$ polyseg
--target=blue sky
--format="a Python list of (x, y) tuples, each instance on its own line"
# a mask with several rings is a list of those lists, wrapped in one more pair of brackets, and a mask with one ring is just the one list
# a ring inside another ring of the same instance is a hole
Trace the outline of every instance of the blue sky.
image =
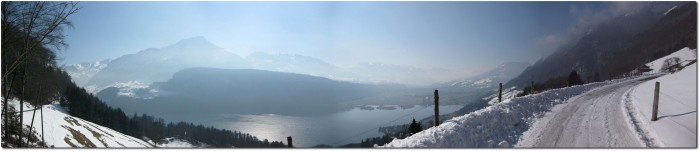
[(588, 11), (606, 8), (609, 4), (600, 2), (397, 2), (81, 2), (82, 10), (70, 18), (75, 28), (65, 32), (69, 47), (61, 55), (61, 63), (91, 62), (133, 53), (149, 48), (160, 48), (190, 37), (203, 36), (213, 43), (244, 57), (255, 51), (297, 54), (312, 56), (337, 65), (347, 65), (359, 62), (378, 62), (408, 65), (426, 68), (436, 67), (457, 70), (483, 70), (494, 67), (503, 62), (516, 61), (533, 63), (539, 58), (550, 53), (566, 36)]

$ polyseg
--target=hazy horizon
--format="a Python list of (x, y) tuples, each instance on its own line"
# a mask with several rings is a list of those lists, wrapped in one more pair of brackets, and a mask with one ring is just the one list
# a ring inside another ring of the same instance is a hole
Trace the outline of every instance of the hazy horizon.
[(3, 117), (2, 148), (469, 148), (688, 148), (697, 147), (697, 112), (698, 4), (692, 1), (640, 1), (636, 2), (594, 1), (497, 1), (352, 1), (309, 1), (303, 2), (281, 1), (83, 1), (3, 1), (2, 6), (2, 91)]
[(66, 41), (70, 46), (59, 55), (59, 64), (69, 64), (91, 62), (115, 58), (150, 48), (161, 48), (191, 37), (203, 36), (214, 44), (242, 57), (257, 52), (296, 54), (314, 57), (338, 66), (347, 66), (363, 62), (374, 62), (410, 66), (428, 69), (436, 68), (452, 70), (457, 76), (470, 76), (486, 71), (506, 62), (521, 62), (532, 63), (550, 54), (559, 46), (578, 37), (581, 32), (600, 20), (629, 11), (633, 11), (639, 2), (427, 2), (81, 2), (81, 12), (70, 18), (76, 28), (66, 31)]

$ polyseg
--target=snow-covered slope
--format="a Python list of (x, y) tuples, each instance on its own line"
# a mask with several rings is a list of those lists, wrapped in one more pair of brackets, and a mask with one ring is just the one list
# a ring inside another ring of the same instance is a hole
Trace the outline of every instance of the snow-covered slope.
[[(523, 91), (520, 90), (516, 88), (518, 87), (510, 87), (512, 88), (507, 88), (503, 90), (502, 95), (502, 101), (504, 102), (514, 98)], [(494, 94), (487, 97), (482, 98), (482, 99), (487, 100), (489, 105), (497, 104), (498, 102), (498, 92), (496, 91), (493, 93)]]
[[(44, 137), (47, 145), (58, 148), (83, 147), (96, 148), (94, 147), (102, 148), (107, 147), (111, 148), (115, 147), (144, 148), (148, 148), (153, 147), (153, 145), (142, 140), (132, 137), (102, 126), (84, 120), (79, 118), (68, 115), (66, 111), (57, 104), (43, 105)], [(26, 128), (30, 127), (32, 122), (33, 108), (29, 104), (25, 103), (24, 109), (23, 122)], [(39, 110), (37, 110), (35, 115), (33, 131), (37, 138), (41, 138), (42, 131), (40, 123), (41, 115)], [(7, 104), (12, 106), (16, 109), (19, 109), (19, 101), (13, 100)]]
[[(662, 147), (697, 147), (697, 63), (685, 67), (683, 70), (674, 73), (668, 74), (653, 80), (648, 81), (637, 86), (630, 90), (623, 98), (626, 103), (626, 109), (631, 113), (634, 122), (634, 126), (638, 127), (642, 133), (642, 137), (648, 139), (650, 145)], [(660, 90), (657, 121), (651, 121), (655, 82), (660, 82)], [(694, 59), (694, 55), (684, 49), (671, 55), (686, 53), (691, 56), (678, 56)]]
[(648, 66), (652, 69), (654, 69), (650, 72), (654, 73), (658, 73), (661, 69), (665, 60), (670, 58), (677, 57), (678, 57), (683, 65), (689, 63), (689, 60), (693, 60), (697, 58), (696, 57), (697, 49), (691, 49), (687, 47), (684, 48), (675, 52), (671, 54), (655, 60), (646, 64)]
[(404, 139), (396, 139), (381, 147), (511, 147), (518, 141), (520, 136), (531, 127), (535, 120), (542, 117), (545, 113), (550, 111), (555, 105), (565, 103), (570, 98), (599, 87), (619, 82), (625, 79), (592, 83), (570, 87), (551, 90), (537, 94), (514, 98), (465, 115), (453, 118), (444, 122), (439, 126), (430, 128)]

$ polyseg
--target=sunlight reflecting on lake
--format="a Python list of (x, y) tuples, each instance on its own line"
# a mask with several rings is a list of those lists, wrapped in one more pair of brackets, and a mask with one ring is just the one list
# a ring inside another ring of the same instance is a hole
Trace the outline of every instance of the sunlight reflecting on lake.
[[(408, 124), (414, 117), (418, 120), (432, 115), (434, 111), (432, 106), (416, 106), (411, 108), (403, 109), (395, 105), (393, 110), (382, 110), (378, 109), (370, 110), (355, 108), (350, 110), (329, 115), (319, 116), (290, 116), (270, 114), (252, 115), (241, 115), (235, 114), (221, 115), (206, 123), (213, 126), (248, 133), (261, 139), (267, 139), (271, 141), (282, 141), (286, 143), (286, 136), (292, 136), (294, 146), (309, 147), (320, 144), (326, 144), (336, 146), (351, 143), (357, 143), (366, 138), (380, 136), (377, 127), (402, 124)], [(441, 114), (449, 113), (458, 110), (462, 106), (440, 106)], [(394, 122), (389, 122), (393, 120), (397, 120)]]

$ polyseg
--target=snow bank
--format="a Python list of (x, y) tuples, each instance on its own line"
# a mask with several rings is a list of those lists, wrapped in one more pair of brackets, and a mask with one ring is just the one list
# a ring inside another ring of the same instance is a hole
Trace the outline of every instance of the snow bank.
[[(43, 105), (44, 135), (47, 146), (53, 146), (57, 148), (82, 147), (96, 147), (100, 148), (109, 147), (130, 147), (141, 148), (154, 147), (150, 144), (141, 140), (93, 123), (79, 118), (68, 115), (58, 104)], [(23, 122), (25, 127), (29, 127), (32, 121), (33, 108), (26, 102), (24, 106)], [(33, 133), (35, 132), (36, 136), (41, 139), (41, 117), (40, 110), (37, 110), (34, 121)], [(19, 101), (15, 100), (12, 100), (7, 103), (18, 110), (19, 108)]]
[[(682, 70), (675, 73), (665, 75), (656, 79), (645, 82), (631, 89), (623, 98), (625, 100), (627, 111), (631, 113), (635, 125), (639, 130), (644, 141), (646, 139), (648, 145), (662, 147), (697, 147), (697, 63), (687, 67)], [(658, 120), (652, 122), (651, 117), (655, 85), (656, 81), (660, 82), (660, 89), (658, 115)], [(696, 57), (694, 56), (685, 56), (688, 57)], [(681, 52), (685, 49), (673, 54)]]
[(555, 105), (564, 103), (570, 98), (588, 91), (603, 86), (619, 82), (625, 79), (591, 83), (583, 85), (551, 90), (537, 94), (514, 98), (465, 115), (453, 118), (444, 122), (437, 127), (433, 127), (404, 139), (396, 139), (389, 143), (381, 147), (511, 147), (518, 142), (520, 136), (529, 129), (536, 119), (540, 118)]

